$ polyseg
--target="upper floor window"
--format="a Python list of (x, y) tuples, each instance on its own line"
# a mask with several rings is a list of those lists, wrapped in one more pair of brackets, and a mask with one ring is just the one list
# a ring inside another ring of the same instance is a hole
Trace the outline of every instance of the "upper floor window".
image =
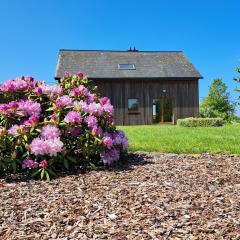
[(118, 69), (121, 70), (135, 70), (136, 69), (134, 64), (122, 63), (123, 64), (118, 64)]

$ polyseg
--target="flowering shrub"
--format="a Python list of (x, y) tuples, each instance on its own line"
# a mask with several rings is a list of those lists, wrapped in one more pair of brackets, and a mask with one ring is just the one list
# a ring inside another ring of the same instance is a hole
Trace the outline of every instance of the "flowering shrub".
[(58, 85), (49, 86), (42, 82), (34, 80), (32, 77), (22, 77), (15, 80), (10, 80), (0, 85), (0, 170), (7, 171), (20, 171), (28, 173), (34, 176), (38, 175), (49, 180), (51, 176), (64, 167), (68, 169), (72, 167), (89, 165), (93, 166), (100, 163), (109, 164), (119, 160), (121, 154), (128, 150), (128, 141), (123, 132), (116, 130), (113, 121), (113, 108), (108, 98), (99, 96), (96, 92), (96, 87), (92, 86), (86, 77), (80, 72), (75, 75), (71, 75), (66, 72)]

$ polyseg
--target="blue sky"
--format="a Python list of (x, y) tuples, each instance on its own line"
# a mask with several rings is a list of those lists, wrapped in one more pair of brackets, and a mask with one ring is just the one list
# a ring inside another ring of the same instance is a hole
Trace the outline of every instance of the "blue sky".
[(204, 77), (200, 82), (200, 97), (206, 96), (212, 79), (220, 76), (228, 86), (233, 100), (237, 99), (237, 94), (233, 90), (237, 84), (232, 80), (236, 75), (235, 68), (240, 65), (240, 9), (240, 0), (203, 0), (199, 1), (183, 0), (150, 0), (146, 1), (134, 0), (123, 0), (119, 1), (107, 0), (43, 0), (39, 1), (33, 0), (0, 0), (0, 7), (1, 11), (0, 18), (0, 82), (21, 75), (31, 75), (40, 80), (45, 80), (49, 83), (53, 83), (57, 57), (59, 49), (102, 49), (125, 50), (131, 46), (141, 50), (182, 50)]

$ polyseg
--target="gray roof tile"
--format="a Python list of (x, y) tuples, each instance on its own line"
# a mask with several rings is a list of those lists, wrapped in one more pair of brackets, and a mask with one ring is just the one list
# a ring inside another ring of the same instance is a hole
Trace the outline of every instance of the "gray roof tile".
[[(173, 78), (202, 78), (201, 75), (187, 59), (182, 52), (174, 51), (175, 52), (141, 51), (134, 52), (132, 51), (117, 51), (83, 50), (60, 50), (58, 60), (55, 78), (60, 78), (66, 70), (71, 73), (75, 73), (81, 69), (90, 79), (101, 78)], [(135, 70), (118, 70), (118, 63), (127, 63), (134, 64), (136, 68)]]

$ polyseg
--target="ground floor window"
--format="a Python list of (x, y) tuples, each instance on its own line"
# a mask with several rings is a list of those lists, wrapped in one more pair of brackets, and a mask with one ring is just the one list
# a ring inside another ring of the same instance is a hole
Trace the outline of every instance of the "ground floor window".
[(128, 99), (128, 111), (131, 112), (138, 112), (139, 110), (139, 100), (137, 99)]

